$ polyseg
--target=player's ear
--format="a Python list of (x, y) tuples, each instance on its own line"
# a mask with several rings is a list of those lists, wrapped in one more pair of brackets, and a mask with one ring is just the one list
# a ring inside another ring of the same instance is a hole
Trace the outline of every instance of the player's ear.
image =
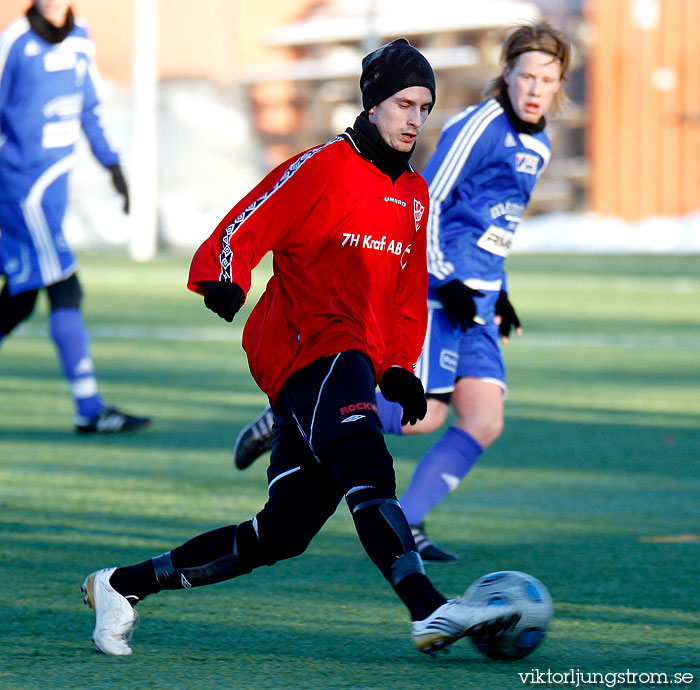
[(510, 85), (510, 70), (508, 66), (506, 66), (503, 71), (503, 75), (502, 76), (505, 84), (508, 86)]

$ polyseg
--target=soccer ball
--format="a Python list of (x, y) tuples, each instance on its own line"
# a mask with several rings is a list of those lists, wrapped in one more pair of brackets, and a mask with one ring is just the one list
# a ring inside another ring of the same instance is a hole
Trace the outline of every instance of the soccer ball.
[(513, 605), (521, 614), (521, 619), (514, 627), (500, 634), (478, 636), (470, 638), (478, 650), (489, 657), (500, 660), (513, 660), (525, 657), (541, 644), (553, 614), (552, 600), (546, 587), (536, 578), (526, 573), (515, 571), (501, 571), (484, 575), (472, 584), (465, 593), (464, 598), (468, 604), (496, 606), (503, 605)]

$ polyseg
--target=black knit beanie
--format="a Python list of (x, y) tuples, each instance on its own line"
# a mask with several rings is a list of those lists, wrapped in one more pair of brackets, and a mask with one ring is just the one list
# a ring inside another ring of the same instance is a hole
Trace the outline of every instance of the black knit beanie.
[(363, 109), (367, 111), (399, 91), (412, 86), (423, 86), (430, 90), (433, 101), (431, 109), (435, 102), (435, 77), (432, 69), (425, 57), (404, 38), (399, 38), (377, 49), (365, 57), (362, 62), (363, 69), (360, 81)]

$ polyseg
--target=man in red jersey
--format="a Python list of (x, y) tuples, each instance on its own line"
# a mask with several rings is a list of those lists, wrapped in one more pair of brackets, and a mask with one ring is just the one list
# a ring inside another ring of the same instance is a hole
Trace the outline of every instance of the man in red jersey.
[(280, 165), (231, 210), (194, 256), (187, 287), (203, 295), (206, 307), (230, 322), (245, 301), (253, 269), (268, 250), (273, 252), (274, 273), (246, 324), (242, 341), (255, 380), (270, 399), (274, 416), (275, 439), (268, 471), (268, 502), (253, 519), (205, 533), (168, 552), (132, 566), (99, 570), (85, 580), (86, 601), (97, 613), (93, 641), (102, 652), (119, 655), (132, 653), (125, 638), (135, 625), (134, 603), (163, 589), (186, 589), (226, 580), (303, 552), (344, 497), (364, 549), (411, 613), (413, 641), (419, 650), (432, 653), (467, 635), (506, 629), (520, 617), (511, 607), (475, 607), (439, 594), (427, 577), (396, 495), (393, 461), (385, 445), (377, 412), (375, 388), (378, 383), (386, 398), (401, 403), (405, 423), (414, 423), (426, 414), (424, 388), (412, 372), (425, 336), (427, 277), (424, 224), (427, 217), (427, 185), (408, 163), (416, 140), (435, 100), (435, 80), (429, 62), (404, 39), (398, 39), (365, 57), (360, 81), (364, 111), (343, 134)]

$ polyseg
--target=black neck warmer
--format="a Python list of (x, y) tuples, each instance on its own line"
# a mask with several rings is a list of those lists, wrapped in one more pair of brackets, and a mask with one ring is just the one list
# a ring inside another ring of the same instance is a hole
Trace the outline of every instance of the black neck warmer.
[(407, 154), (394, 149), (383, 140), (376, 126), (369, 121), (368, 115), (364, 110), (356, 119), (353, 127), (346, 130), (357, 146), (361, 154), (395, 182), (401, 174), (407, 170), (411, 170), (409, 163), (410, 156), (413, 152), (413, 148)]
[(71, 8), (68, 9), (65, 25), (61, 27), (56, 27), (45, 19), (34, 4), (26, 13), (31, 29), (40, 37), (48, 43), (55, 44), (62, 42), (73, 29), (75, 26), (74, 16)]
[(510, 123), (518, 133), (535, 134), (544, 130), (546, 126), (546, 120), (544, 116), (536, 123), (532, 123), (526, 122), (520, 119), (515, 112), (508, 96), (506, 88), (502, 87), (497, 99), (502, 106)]

